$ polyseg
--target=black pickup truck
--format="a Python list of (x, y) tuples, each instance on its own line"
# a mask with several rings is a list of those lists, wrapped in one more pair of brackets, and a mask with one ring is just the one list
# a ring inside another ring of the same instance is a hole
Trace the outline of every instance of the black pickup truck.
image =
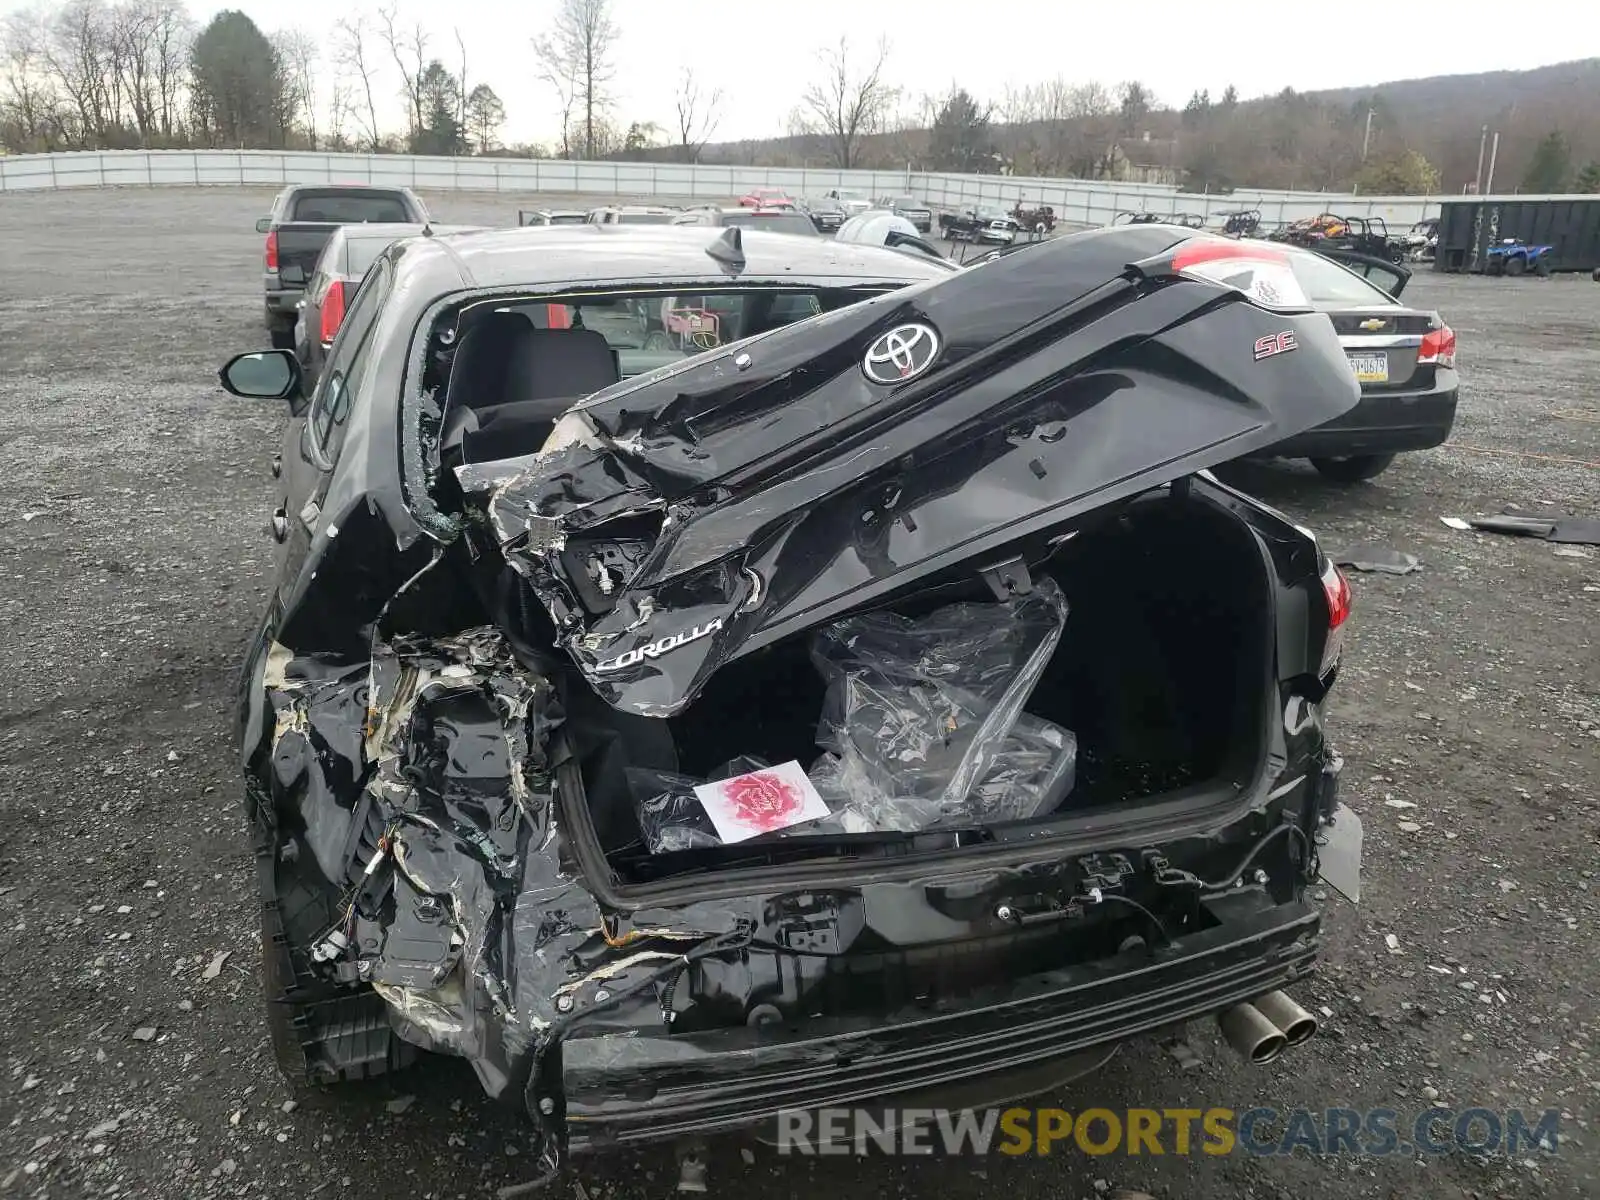
[(430, 218), (421, 200), (409, 188), (345, 184), (304, 184), (288, 186), (275, 197), (269, 215), (257, 221), (256, 232), (266, 234), (264, 253), (265, 322), (274, 348), (293, 348), (298, 304), (319, 256), (334, 229), (342, 225), (372, 223), (426, 224)]

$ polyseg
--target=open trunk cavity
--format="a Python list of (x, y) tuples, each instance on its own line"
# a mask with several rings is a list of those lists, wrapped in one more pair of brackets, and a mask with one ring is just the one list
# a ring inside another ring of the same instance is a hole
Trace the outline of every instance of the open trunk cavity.
[[(952, 751), (947, 760), (974, 772), (974, 784), (930, 819), (927, 804), (885, 811), (884, 773), (924, 795), (938, 784), (940, 737), (924, 737), (914, 754), (901, 754), (899, 738), (941, 714), (864, 707), (845, 731), (864, 755), (881, 739), (876, 805), (854, 806), (867, 820), (813, 822), (726, 845), (694, 795), (692, 786), (771, 764), (798, 763), (832, 810), (861, 794), (861, 779), (840, 778), (837, 736), (838, 699), (818, 665), (835, 630), (863, 620), (863, 615), (777, 643), (720, 669), (686, 712), (665, 722), (616, 713), (574, 679), (566, 733), (581, 776), (581, 803), (568, 794), (570, 819), (591, 821), (594, 841), (621, 887), (741, 867), (775, 866), (824, 859), (861, 861), (991, 844), (1023, 830), (1041, 834), (1092, 817), (1106, 823), (1155, 803), (1192, 801), (1198, 808), (1252, 786), (1264, 759), (1265, 706), (1272, 703), (1275, 587), (1268, 560), (1251, 528), (1227, 510), (1181, 487), (1161, 490), (1017, 548), (1030, 565), (1032, 618), (1057, 594), (1066, 613), (1057, 638), (1014, 639), (1011, 676), (1024, 682), (1002, 739), (981, 763)], [(977, 673), (987, 658), (937, 625), (952, 613), (1018, 615), (1017, 600), (999, 601), (984, 575), (972, 569), (931, 580), (866, 619), (891, 628), (935, 633), (921, 645), (949, 648), (935, 668), (957, 667), (952, 694), (980, 721), (998, 705), (996, 688), (958, 677), (963, 660)], [(1023, 660), (1042, 644), (1047, 651), (1030, 679)]]

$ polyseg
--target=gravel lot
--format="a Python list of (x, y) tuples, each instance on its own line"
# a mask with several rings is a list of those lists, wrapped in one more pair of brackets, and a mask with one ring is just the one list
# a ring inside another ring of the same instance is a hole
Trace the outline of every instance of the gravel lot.
[[(279, 440), (280, 406), (226, 398), (213, 379), (225, 355), (262, 344), (258, 217), (269, 190), (131, 190), (0, 197), (0, 442), (0, 647), (21, 669), (0, 683), (0, 1194), (60, 1197), (478, 1197), (533, 1174), (520, 1115), (491, 1107), (464, 1066), (445, 1060), (367, 1087), (293, 1095), (275, 1071), (261, 1014), (254, 890), (231, 742), (233, 678), (268, 583), (269, 458)], [(1357, 610), (1331, 726), (1347, 761), (1346, 795), (1366, 823), (1366, 892), (1359, 910), (1332, 899), (1327, 963), (1299, 998), (1332, 1011), (1322, 1038), (1262, 1069), (1241, 1065), (1207, 1024), (1188, 1031), (1201, 1061), (1186, 1068), (1156, 1043), (1130, 1045), (1105, 1071), (1052, 1100), (1065, 1107), (1350, 1106), (1563, 1109), (1560, 1153), (1519, 1162), (1457, 1154), (1442, 1159), (1054, 1157), (979, 1161), (791, 1160), (729, 1140), (713, 1147), (712, 1186), (751, 1195), (1084, 1197), (1128, 1188), (1163, 1197), (1478, 1197), (1600, 1194), (1600, 968), (1600, 552), (1447, 529), (1438, 518), (1540, 503), (1600, 516), (1600, 288), (1585, 277), (1506, 281), (1421, 275), (1412, 286), (1458, 329), (1466, 390), (1453, 443), (1403, 460), (1371, 484), (1334, 489), (1301, 464), (1249, 468), (1245, 485), (1318, 530), (1327, 545), (1370, 539), (1420, 556), (1420, 574), (1353, 576)], [(677, 1176), (666, 1153), (592, 1163), (583, 1178), (590, 1200), (667, 1195)], [(442, 220), (510, 222), (534, 197), (429, 196)]]

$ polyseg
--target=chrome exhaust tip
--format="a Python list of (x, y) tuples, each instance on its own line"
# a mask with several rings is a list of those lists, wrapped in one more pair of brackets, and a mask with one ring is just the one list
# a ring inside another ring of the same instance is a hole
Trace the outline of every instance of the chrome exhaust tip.
[(1261, 1014), (1282, 1032), (1289, 1047), (1298, 1046), (1308, 1041), (1317, 1034), (1320, 1025), (1316, 1016), (1301, 1006), (1282, 990), (1269, 993), (1256, 999), (1253, 1004)]
[(1252, 1004), (1247, 1002), (1238, 1004), (1220, 1014), (1218, 1020), (1224, 1037), (1234, 1050), (1254, 1065), (1263, 1065), (1276, 1059), (1289, 1044), (1285, 1034)]

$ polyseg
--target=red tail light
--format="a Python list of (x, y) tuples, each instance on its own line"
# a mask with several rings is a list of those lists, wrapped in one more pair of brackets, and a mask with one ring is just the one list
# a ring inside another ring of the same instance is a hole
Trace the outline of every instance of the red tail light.
[(1338, 664), (1342, 651), (1343, 631), (1352, 610), (1352, 594), (1347, 580), (1337, 566), (1329, 561), (1320, 576), (1327, 605), (1329, 628), (1318, 676), (1325, 678)]
[(278, 253), (278, 242), (276, 230), (267, 234), (265, 245), (265, 266), (267, 270), (276, 272), (279, 268)]
[(335, 279), (330, 285), (322, 300), (321, 310), (320, 340), (324, 348), (330, 347), (345, 315), (344, 281)]
[(1453, 330), (1446, 324), (1424, 336), (1420, 347), (1417, 361), (1419, 365), (1433, 364), (1440, 367), (1453, 368), (1455, 364), (1456, 336)]
[(571, 319), (569, 311), (565, 304), (547, 304), (547, 321), (549, 329), (571, 329)]

